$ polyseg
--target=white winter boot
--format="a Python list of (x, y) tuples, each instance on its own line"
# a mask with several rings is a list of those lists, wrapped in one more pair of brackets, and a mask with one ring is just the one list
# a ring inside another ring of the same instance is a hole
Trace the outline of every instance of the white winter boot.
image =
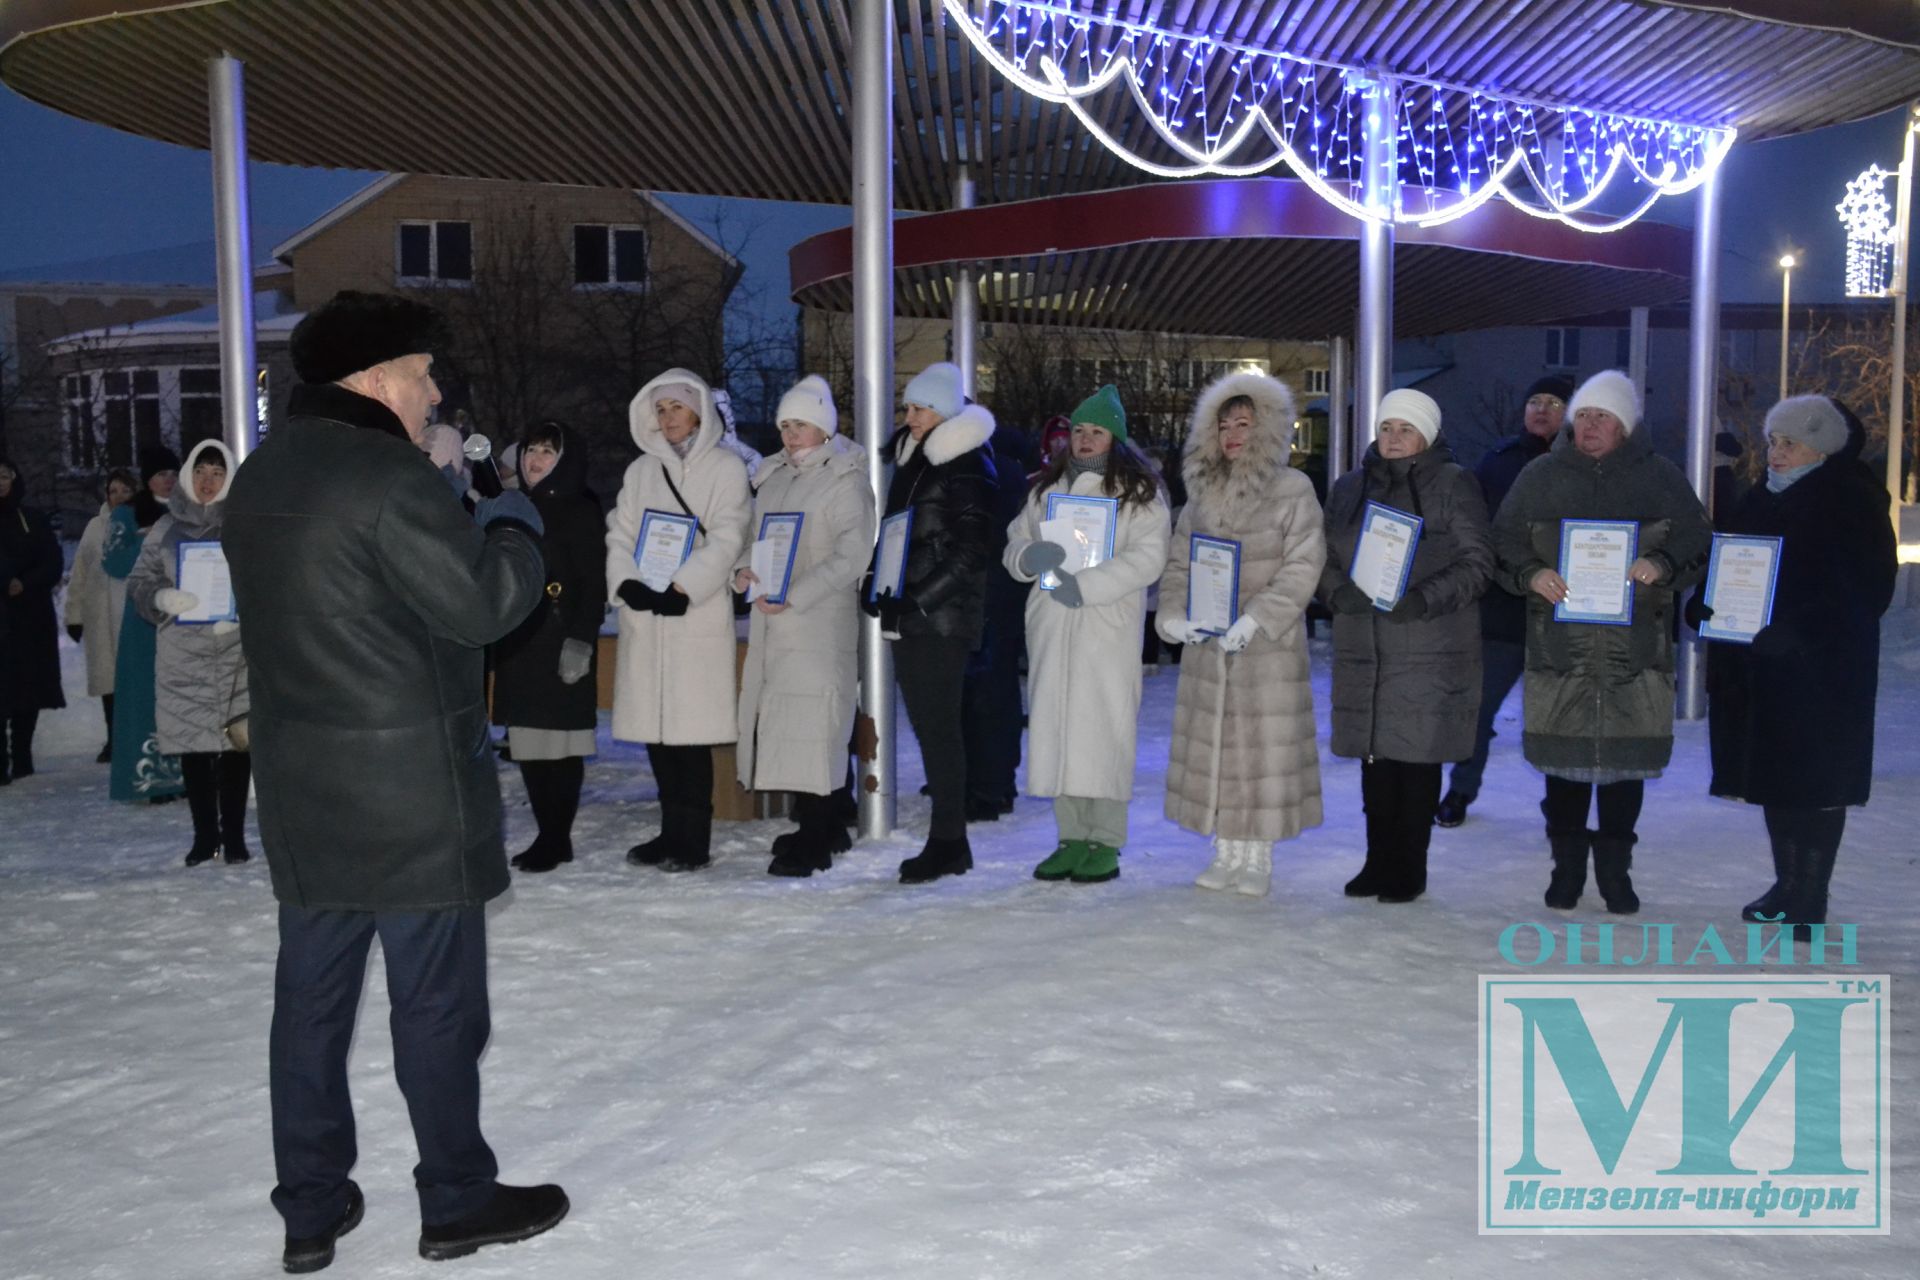
[(1272, 844), (1265, 841), (1240, 841), (1241, 858), (1235, 871), (1231, 887), (1236, 892), (1250, 896), (1266, 896), (1270, 890), (1272, 854)]
[(1244, 858), (1244, 842), (1220, 839), (1217, 835), (1213, 840), (1214, 858), (1211, 864), (1195, 881), (1196, 886), (1207, 890), (1224, 891), (1231, 887)]

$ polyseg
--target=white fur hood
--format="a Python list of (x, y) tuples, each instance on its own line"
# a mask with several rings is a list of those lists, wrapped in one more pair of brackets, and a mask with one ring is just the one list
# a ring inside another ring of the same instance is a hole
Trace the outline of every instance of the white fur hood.
[[(966, 405), (955, 417), (944, 420), (927, 435), (925, 443), (929, 463), (936, 466), (945, 464), (987, 443), (995, 431), (995, 421), (991, 413), (981, 404)], [(896, 435), (894, 450), (896, 464), (903, 464), (911, 458), (917, 445), (909, 431), (903, 428)]]

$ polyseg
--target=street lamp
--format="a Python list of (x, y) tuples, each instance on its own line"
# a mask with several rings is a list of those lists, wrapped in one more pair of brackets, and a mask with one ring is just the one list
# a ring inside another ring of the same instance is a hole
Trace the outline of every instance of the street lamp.
[(1779, 257), (1778, 264), (1783, 272), (1783, 283), (1781, 313), (1781, 327), (1779, 397), (1783, 400), (1788, 397), (1788, 357), (1790, 286), (1792, 272), (1797, 263), (1796, 256), (1791, 252)]

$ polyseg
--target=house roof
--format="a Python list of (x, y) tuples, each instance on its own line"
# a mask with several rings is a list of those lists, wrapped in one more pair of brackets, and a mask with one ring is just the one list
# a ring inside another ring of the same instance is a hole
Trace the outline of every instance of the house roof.
[[(219, 338), (219, 309), (217, 303), (190, 311), (122, 326), (101, 327), (77, 332), (49, 341), (47, 351), (56, 354), (71, 353), (92, 344), (110, 345), (115, 352), (143, 348), (205, 344), (217, 345)], [(305, 313), (291, 310), (279, 290), (266, 290), (254, 294), (256, 343), (263, 345), (286, 341)]]
[[(270, 257), (289, 265), (295, 251), (330, 228), (348, 219), (365, 206), (415, 175), (407, 173), (388, 173), (329, 209), (314, 221), (294, 232), (272, 248)], [(635, 188), (632, 194), (697, 242), (705, 250), (724, 261), (731, 270), (740, 266), (737, 259), (710, 236), (652, 192)]]

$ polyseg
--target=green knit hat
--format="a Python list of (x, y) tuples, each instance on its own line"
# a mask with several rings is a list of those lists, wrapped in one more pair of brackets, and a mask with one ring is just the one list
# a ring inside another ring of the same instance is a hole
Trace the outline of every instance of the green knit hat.
[(1082, 402), (1069, 417), (1073, 424), (1088, 424), (1104, 428), (1117, 440), (1127, 440), (1126, 414), (1116, 387), (1112, 384), (1106, 384)]

